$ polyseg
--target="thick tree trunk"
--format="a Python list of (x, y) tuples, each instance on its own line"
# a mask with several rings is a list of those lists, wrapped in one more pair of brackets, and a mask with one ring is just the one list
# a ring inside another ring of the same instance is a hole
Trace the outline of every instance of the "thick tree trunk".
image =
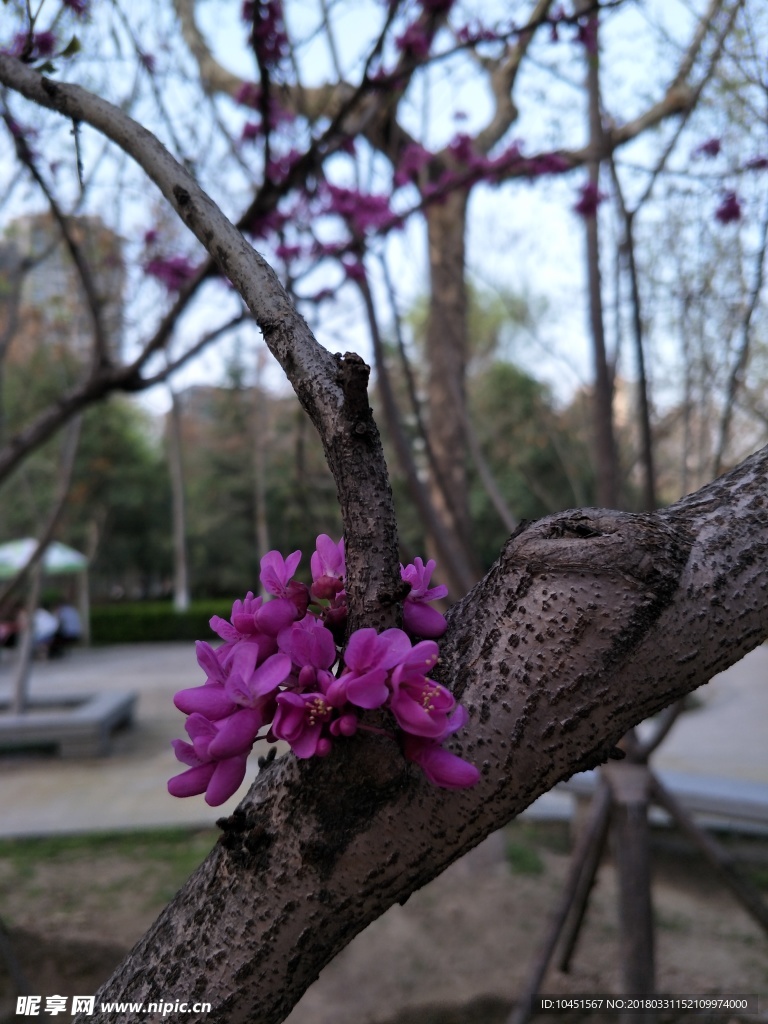
[(185, 612), (190, 606), (189, 573), (187, 551), (187, 528), (185, 482), (181, 414), (178, 397), (172, 387), (168, 387), (171, 403), (170, 415), (168, 421), (167, 447), (172, 500), (172, 531), (174, 564), (173, 587), (173, 607), (176, 612)]
[[(595, 378), (594, 393), (594, 442), (597, 501), (602, 506), (613, 508), (618, 506), (618, 463), (613, 414), (613, 372), (608, 359), (604, 327), (600, 257), (599, 222), (596, 212), (585, 217), (586, 241), (586, 263), (588, 290), (590, 335), (592, 342)], [(589, 144), (592, 156), (587, 164), (590, 185), (597, 195), (599, 191), (600, 168), (606, 149), (601, 110), (598, 43), (599, 21), (597, 14), (591, 13), (587, 20), (589, 36), (595, 41), (585, 46), (588, 64), (586, 82), (588, 104)]]
[[(264, 771), (234, 815), (222, 823), (223, 835), (212, 853), (101, 992), (101, 1000), (206, 999), (214, 1006), (208, 1015), (184, 1014), (184, 1021), (273, 1023), (282, 1020), (323, 966), (367, 924), (408, 895), (562, 779), (603, 761), (614, 743), (633, 725), (702, 684), (768, 636), (768, 613), (764, 569), (768, 544), (768, 447), (728, 475), (666, 510), (641, 515), (591, 509), (561, 513), (518, 530), (484, 580), (450, 614), (449, 630), (441, 644), (441, 677), (467, 705), (472, 720), (454, 747), (481, 767), (483, 779), (475, 789), (455, 792), (433, 789), (384, 738), (354, 739), (323, 762), (298, 762), (289, 754)], [(134, 1012), (103, 1014), (101, 1020), (134, 1024), (152, 1017)]]
[[(468, 356), (467, 298), (465, 275), (465, 240), (468, 191), (457, 190), (448, 194), (442, 202), (426, 207), (430, 271), (430, 296), (426, 343), (428, 378), (427, 396), (430, 444), (436, 467), (430, 478), (430, 493), (435, 510), (451, 536), (456, 550), (456, 561), (468, 566), (473, 577), (472, 537), (467, 480), (467, 446), (463, 422), (467, 414), (465, 381)], [(466, 591), (466, 573), (454, 573), (452, 566), (441, 565), (441, 571), (449, 578), (451, 590), (458, 596)]]

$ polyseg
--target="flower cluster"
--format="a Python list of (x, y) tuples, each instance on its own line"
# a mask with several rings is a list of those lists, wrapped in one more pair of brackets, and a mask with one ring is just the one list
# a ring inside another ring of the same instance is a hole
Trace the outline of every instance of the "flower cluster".
[[(186, 728), (190, 742), (173, 740), (176, 757), (189, 768), (168, 782), (169, 793), (180, 798), (205, 793), (205, 800), (214, 807), (231, 797), (243, 781), (247, 758), (257, 740), (285, 740), (298, 758), (329, 755), (335, 742), (363, 730), (399, 738), (405, 758), (419, 765), (433, 785), (463, 789), (479, 780), (478, 769), (441, 746), (448, 737), (466, 724), (467, 713), (446, 688), (428, 677), (438, 658), (437, 638), (446, 630), (445, 618), (429, 603), (446, 596), (447, 587), (429, 585), (436, 563), (419, 559), (401, 569), (401, 578), (411, 586), (404, 603), (404, 630), (393, 628), (378, 634), (370, 627), (353, 632), (341, 657), (341, 646), (347, 621), (344, 546), (321, 534), (310, 562), (312, 581), (310, 587), (294, 578), (301, 558), (300, 550), (286, 558), (275, 550), (262, 557), (260, 579), (269, 600), (248, 594), (244, 601), (235, 601), (230, 621), (214, 616), (210, 625), (224, 642), (217, 649), (202, 641), (197, 643), (197, 661), (207, 676), (204, 685), (178, 691), (173, 703), (187, 715)], [(396, 725), (391, 731), (363, 722), (364, 711), (388, 708)]]

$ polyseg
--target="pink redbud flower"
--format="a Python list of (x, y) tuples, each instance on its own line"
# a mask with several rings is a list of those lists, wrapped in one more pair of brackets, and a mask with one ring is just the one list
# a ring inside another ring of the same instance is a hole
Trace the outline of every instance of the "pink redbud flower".
[[(301, 552), (297, 550), (285, 559), (278, 551), (271, 551), (261, 559), (261, 570), (260, 579), (267, 592), (288, 601), (294, 605), (296, 613), (293, 617), (303, 617), (306, 613), (309, 602), (309, 591), (305, 584), (292, 579), (301, 559)], [(260, 616), (274, 618), (278, 611), (269, 607), (275, 602), (270, 602), (264, 609)], [(272, 629), (265, 629), (266, 632), (273, 633)]]
[(244, 751), (236, 756), (219, 760), (210, 755), (209, 748), (218, 731), (216, 725), (206, 720), (203, 715), (191, 714), (185, 725), (192, 744), (177, 739), (172, 742), (177, 759), (190, 767), (187, 771), (168, 780), (168, 789), (172, 796), (187, 797), (205, 793), (205, 800), (211, 806), (219, 806), (233, 795), (242, 783), (245, 774), (248, 752)]
[(460, 757), (444, 749), (441, 744), (447, 737), (466, 725), (468, 715), (465, 708), (460, 704), (448, 719), (443, 734), (436, 738), (428, 738), (407, 734), (403, 738), (403, 749), (406, 759), (418, 764), (430, 782), (438, 787), (452, 789), (467, 788), (476, 784), (480, 778), (480, 773), (477, 768)]
[(313, 578), (323, 575), (331, 575), (341, 577), (345, 576), (345, 546), (343, 536), (338, 542), (334, 542), (328, 535), (322, 534), (316, 538), (316, 549), (310, 560), (310, 566)]
[(353, 632), (344, 654), (345, 670), (341, 677), (333, 682), (327, 692), (328, 700), (336, 707), (348, 702), (360, 708), (371, 709), (380, 707), (389, 699), (390, 691), (387, 682), (390, 670), (403, 661), (412, 651), (411, 641), (403, 631), (398, 629), (388, 629), (379, 634), (372, 628), (364, 628)]
[(243, 127), (240, 138), (240, 142), (247, 142), (254, 141), (261, 133), (262, 129), (261, 122), (247, 121)]
[(286, 587), (293, 577), (301, 559), (301, 551), (295, 551), (285, 559), (278, 551), (274, 550), (263, 556), (260, 563), (261, 567), (260, 579), (265, 589), (271, 594), (278, 597), (286, 597)]
[(443, 634), (448, 626), (443, 615), (435, 609), (428, 606), (426, 602), (441, 599), (447, 596), (448, 590), (445, 584), (430, 588), (429, 584), (436, 564), (431, 558), (426, 564), (418, 556), (411, 565), (401, 567), (401, 579), (410, 584), (411, 589), (405, 600), (403, 610), (403, 620), (406, 631), (413, 635), (435, 640)]
[(410, 181), (415, 181), (421, 171), (429, 162), (432, 158), (432, 154), (425, 148), (418, 143), (409, 143), (404, 149), (400, 157), (393, 179), (394, 184), (399, 187)]
[[(274, 550), (261, 560), (261, 581), (272, 598), (267, 601), (250, 593), (233, 604), (230, 622), (213, 616), (211, 626), (225, 642), (216, 649), (203, 641), (196, 644), (197, 660), (205, 675), (205, 684), (179, 691), (174, 698), (175, 705), (189, 716), (185, 725), (191, 741), (174, 740), (175, 755), (189, 769), (168, 782), (172, 796), (204, 795), (212, 807), (225, 801), (242, 783), (248, 753), (257, 739), (285, 739), (299, 758), (328, 755), (335, 739), (353, 736), (360, 729), (389, 734), (358, 721), (358, 709), (389, 708), (402, 733), (404, 756), (420, 765), (432, 783), (452, 789), (472, 785), (480, 776), (474, 767), (441, 747), (442, 741), (466, 722), (466, 714), (446, 688), (428, 677), (440, 654), (432, 638), (413, 643), (407, 632), (393, 628), (378, 634), (373, 628), (358, 629), (348, 640), (341, 677), (335, 678), (332, 671), (339, 657), (347, 614), (344, 586), (344, 543), (321, 534), (311, 559), (314, 598), (323, 605), (309, 612), (307, 587), (292, 579), (302, 555), (297, 551), (286, 557)], [(418, 559), (400, 570), (411, 589), (405, 603), (405, 628), (421, 636), (438, 636), (445, 630), (445, 619), (426, 603), (446, 596), (446, 586), (430, 587), (435, 562)]]
[[(233, 604), (231, 618), (231, 626), (234, 631), (234, 636), (219, 633), (223, 639), (245, 639), (257, 632), (256, 623), (256, 615), (263, 605), (263, 597), (254, 597), (253, 593), (249, 591), (243, 601), (237, 600)], [(210, 623), (215, 632), (219, 631), (214, 624), (214, 618)], [(221, 626), (224, 620), (214, 617), (217, 621), (217, 625)]]
[(275, 737), (289, 743), (295, 755), (300, 758), (308, 758), (316, 755), (324, 756), (331, 751), (331, 741), (322, 735), (333, 714), (333, 709), (323, 693), (312, 693), (298, 694), (288, 691), (277, 695), (277, 707), (271, 731)]
[(455, 698), (446, 688), (421, 674), (401, 668), (395, 669), (392, 675), (393, 694), (389, 706), (401, 728), (410, 734), (436, 739), (444, 734), (448, 715), (456, 706)]
[(272, 697), (280, 686), (290, 676), (292, 667), (290, 658), (284, 654), (274, 654), (257, 667), (256, 665), (253, 645), (241, 644), (233, 655), (229, 675), (225, 684), (226, 691), (231, 700), (240, 706), (252, 708), (262, 706), (265, 700)]
[(183, 256), (175, 256), (164, 258), (158, 257), (148, 260), (144, 265), (145, 272), (158, 280), (171, 292), (181, 290), (185, 284), (193, 278), (197, 272), (197, 268), (190, 260)]
[(307, 667), (327, 673), (331, 668), (337, 659), (336, 644), (332, 633), (317, 619), (311, 616), (307, 616), (281, 632), (278, 637), (278, 643), (282, 651), (289, 656), (293, 664), (301, 669)]

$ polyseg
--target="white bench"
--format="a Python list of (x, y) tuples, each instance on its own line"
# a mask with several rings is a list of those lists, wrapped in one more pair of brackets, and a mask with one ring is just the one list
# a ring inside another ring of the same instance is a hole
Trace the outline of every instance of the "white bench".
[(21, 714), (8, 713), (9, 700), (0, 701), (0, 751), (47, 747), (56, 747), (62, 757), (94, 757), (108, 754), (112, 732), (120, 726), (131, 724), (138, 694), (127, 692), (107, 692), (109, 693), (32, 697), (28, 701), (28, 710)]

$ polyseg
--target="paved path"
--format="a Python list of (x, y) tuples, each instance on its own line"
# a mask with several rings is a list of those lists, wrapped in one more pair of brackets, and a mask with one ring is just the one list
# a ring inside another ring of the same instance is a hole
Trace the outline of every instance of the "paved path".
[[(34, 663), (31, 683), (32, 693), (99, 692), (105, 690), (132, 690), (140, 694), (135, 726), (116, 735), (109, 758), (66, 760), (57, 757), (26, 754), (0, 756), (0, 837), (171, 825), (207, 826), (237, 806), (239, 795), (220, 808), (209, 808), (201, 797), (179, 800), (167, 795), (166, 780), (181, 769), (170, 747), (171, 738), (184, 737), (183, 716), (171, 705), (174, 691), (203, 681), (191, 644), (139, 644), (73, 651), (64, 660)], [(653, 762), (659, 770), (686, 775), (700, 787), (717, 786), (726, 793), (768, 795), (768, 646), (764, 646), (696, 692), (703, 705), (680, 719)], [(571, 797), (556, 793), (541, 799), (538, 812), (548, 814), (568, 813)], [(0, 663), (0, 693), (9, 689), (14, 676), (11, 662)], [(256, 774), (256, 760), (252, 758), (248, 780)]]

